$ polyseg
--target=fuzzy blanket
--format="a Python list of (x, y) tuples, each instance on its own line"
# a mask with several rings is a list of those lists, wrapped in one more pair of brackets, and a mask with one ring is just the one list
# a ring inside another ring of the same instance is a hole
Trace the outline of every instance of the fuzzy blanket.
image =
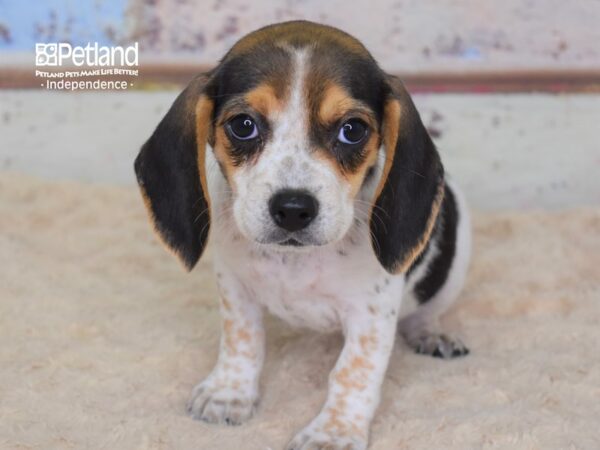
[[(209, 255), (188, 275), (155, 239), (136, 189), (41, 181), (3, 173), (0, 180), (0, 448), (21, 449), (281, 449), (291, 436), (316, 414), (326, 394), (327, 376), (341, 347), (341, 337), (290, 329), (276, 319), (268, 319), (268, 354), (261, 385), (262, 399), (257, 415), (247, 424), (239, 427), (212, 426), (189, 419), (184, 408), (192, 387), (210, 371), (217, 354), (220, 323)], [(383, 389), (383, 399), (372, 428), (370, 449), (599, 449), (600, 437), (600, 208), (552, 212), (475, 214), (474, 259), (463, 296), (445, 320), (448, 328), (462, 337), (472, 351), (468, 357), (445, 362), (411, 353), (398, 339)]]

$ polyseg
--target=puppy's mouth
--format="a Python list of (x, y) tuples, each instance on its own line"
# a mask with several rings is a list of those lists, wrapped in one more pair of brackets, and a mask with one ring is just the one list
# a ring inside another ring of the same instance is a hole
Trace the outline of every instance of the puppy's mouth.
[(266, 245), (270, 247), (284, 251), (287, 250), (292, 251), (301, 250), (308, 248), (325, 245), (327, 243), (323, 243), (316, 240), (311, 236), (298, 236), (297, 234), (293, 235), (288, 234), (284, 236), (273, 236), (268, 239), (255, 241), (261, 244)]
[(277, 244), (283, 246), (301, 247), (305, 245), (304, 243), (294, 238), (289, 238)]

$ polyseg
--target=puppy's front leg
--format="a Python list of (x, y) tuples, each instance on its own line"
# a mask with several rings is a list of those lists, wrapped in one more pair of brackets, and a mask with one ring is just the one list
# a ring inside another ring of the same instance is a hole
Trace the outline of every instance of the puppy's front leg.
[(218, 362), (208, 377), (194, 388), (188, 406), (188, 410), (193, 418), (212, 423), (225, 423), (231, 425), (241, 424), (252, 416), (256, 407), (259, 395), (258, 388), (260, 374), (264, 359), (265, 332), (263, 328), (261, 307), (249, 298), (245, 289), (234, 277), (229, 277), (224, 272), (217, 271), (221, 296), (220, 303), (222, 326)]
[(288, 450), (320, 449), (337, 450), (362, 450), (367, 447), (370, 424), (380, 399), (380, 390), (394, 341), (399, 305), (391, 301), (384, 305), (366, 305), (364, 310), (356, 311), (344, 319), (345, 343), (340, 356), (329, 377), (329, 390), (327, 399), (321, 411), (311, 423), (294, 437), (288, 446)]

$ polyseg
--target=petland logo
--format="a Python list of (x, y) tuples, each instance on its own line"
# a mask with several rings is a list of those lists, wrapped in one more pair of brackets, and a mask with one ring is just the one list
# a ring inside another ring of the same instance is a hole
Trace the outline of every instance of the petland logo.
[(119, 46), (99, 46), (97, 42), (93, 44), (89, 43), (85, 46), (73, 46), (68, 43), (36, 43), (36, 66), (61, 66), (70, 64), (79, 67), (85, 65), (90, 67), (117, 66), (128, 66), (130, 67), (138, 65), (138, 42), (126, 48)]
[(125, 90), (133, 86), (133, 78), (138, 76), (138, 42), (126, 48), (119, 46), (100, 46), (96, 43), (89, 43), (85, 46), (73, 46), (68, 43), (36, 43), (35, 69), (35, 76), (45, 80), (40, 86), (48, 90)]

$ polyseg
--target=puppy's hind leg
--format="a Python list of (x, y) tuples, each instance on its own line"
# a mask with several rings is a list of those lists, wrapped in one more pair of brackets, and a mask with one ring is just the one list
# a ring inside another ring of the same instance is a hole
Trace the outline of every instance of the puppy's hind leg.
[(471, 244), (471, 234), (469, 214), (463, 195), (451, 184), (446, 186), (445, 198), (435, 231), (428, 248), (419, 262), (407, 277), (407, 295), (415, 298), (418, 304), (417, 309), (412, 313), (399, 321), (398, 330), (410, 347), (416, 352), (446, 359), (463, 356), (469, 353), (467, 347), (457, 338), (449, 336), (441, 331), (439, 323), (440, 316), (452, 305), (461, 290), (469, 264)]

